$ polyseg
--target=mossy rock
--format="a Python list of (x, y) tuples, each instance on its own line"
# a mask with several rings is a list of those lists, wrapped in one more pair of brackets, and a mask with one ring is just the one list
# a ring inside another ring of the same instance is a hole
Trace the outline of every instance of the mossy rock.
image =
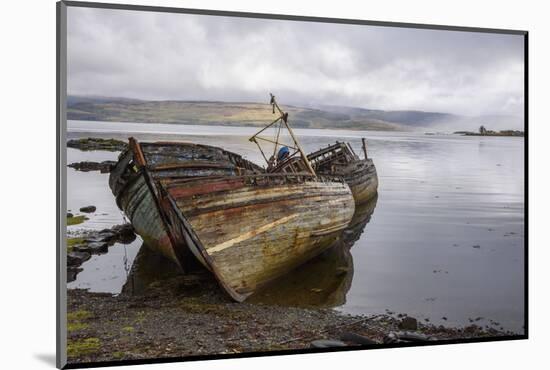
[(77, 310), (79, 311), (68, 312), (67, 315), (67, 320), (70, 321), (83, 320), (91, 318), (94, 315), (90, 312), (85, 310)]
[(87, 329), (90, 326), (86, 323), (83, 323), (79, 321), (75, 322), (69, 322), (67, 325), (67, 331), (70, 332), (78, 331)]
[(76, 237), (74, 238), (67, 238), (67, 253), (71, 252), (73, 251), (73, 247), (77, 245), (82, 244), (85, 242), (85, 239), (80, 237)]
[(69, 357), (81, 357), (81, 356), (95, 353), (99, 351), (101, 347), (101, 342), (99, 338), (88, 338), (80, 340), (69, 340), (67, 346), (67, 353)]
[(83, 215), (79, 215), (81, 216), (67, 217), (67, 225), (70, 226), (80, 224), (89, 219), (85, 216)]
[(93, 314), (91, 312), (84, 310), (80, 310), (76, 311), (67, 313), (67, 328), (68, 332), (78, 331), (87, 329), (89, 326), (88, 324), (82, 321), (93, 317)]
[(76, 237), (74, 238), (67, 238), (67, 246), (71, 247), (75, 245), (84, 243), (85, 241), (85, 239), (81, 237)]

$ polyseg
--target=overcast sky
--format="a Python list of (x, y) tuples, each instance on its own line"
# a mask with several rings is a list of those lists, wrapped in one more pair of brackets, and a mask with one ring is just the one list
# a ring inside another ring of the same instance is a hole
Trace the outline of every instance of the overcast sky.
[(209, 100), (266, 102), (271, 91), (285, 104), (330, 104), (389, 110), (408, 109), (447, 112), (467, 115), (500, 114), (523, 116), (523, 75), (524, 71), (523, 36), (381, 27), (225, 17), (68, 7), (68, 93), (75, 95), (96, 95), (161, 100)]

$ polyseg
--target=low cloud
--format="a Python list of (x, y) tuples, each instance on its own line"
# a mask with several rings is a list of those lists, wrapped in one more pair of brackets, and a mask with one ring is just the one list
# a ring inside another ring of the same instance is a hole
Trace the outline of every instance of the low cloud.
[(268, 92), (275, 92), (285, 104), (329, 104), (391, 110), (408, 109), (445, 112), (466, 115), (523, 115), (524, 99), (523, 36), (320, 23), (116, 10), (93, 9), (69, 7), (68, 16), (68, 94), (113, 96), (160, 100), (267, 101)]

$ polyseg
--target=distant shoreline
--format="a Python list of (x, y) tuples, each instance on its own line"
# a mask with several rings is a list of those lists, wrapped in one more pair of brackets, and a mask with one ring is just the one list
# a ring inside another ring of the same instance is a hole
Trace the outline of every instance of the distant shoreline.
[[(140, 124), (154, 125), (163, 124), (169, 125), (194, 126), (226, 127), (245, 128), (255, 128), (259, 129), (266, 126), (266, 122), (239, 122), (238, 125), (233, 122), (220, 122), (216, 121), (206, 122), (154, 122), (118, 121), (110, 121), (90, 119), (72, 118), (68, 118), (67, 121), (81, 121), (90, 122), (113, 123)], [(409, 129), (405, 127), (359, 127), (355, 126), (347, 127), (306, 127), (299, 125), (293, 125), (291, 121), (290, 123), (293, 129), (316, 130), (338, 130), (361, 131), (393, 132), (422, 132), (422, 130)]]
[[(119, 121), (104, 121), (67, 119), (68, 122), (96, 122), (99, 124), (116, 124), (139, 125), (149, 125), (153, 127), (160, 125), (164, 125), (194, 127), (201, 127), (231, 129), (249, 129), (254, 132), (264, 127), (265, 126), (247, 125), (243, 125), (237, 126), (233, 124), (220, 124), (215, 122), (206, 124), (202, 123), (198, 124), (194, 123), (149, 123), (141, 122)], [(328, 133), (332, 131), (346, 132), (347, 131), (356, 133), (365, 132), (396, 133), (416, 133), (421, 134), (422, 130), (394, 130), (372, 129), (350, 128), (331, 128), (325, 127), (321, 128), (307, 127), (293, 127), (294, 130), (305, 131), (322, 131)], [(92, 134), (95, 133), (126, 133), (121, 131), (107, 131), (101, 130), (100, 125), (96, 128), (72, 127), (68, 123), (67, 128), (68, 132), (75, 132), (73, 133), (83, 132)], [(156, 134), (169, 133), (171, 134), (176, 132), (148, 131), (146, 132), (139, 132), (141, 133)], [(224, 132), (218, 132), (217, 135), (227, 135), (230, 133)], [(198, 135), (198, 133), (184, 133), (182, 134)]]
[(491, 131), (483, 133), (474, 132), (466, 131), (457, 131), (452, 134), (458, 134), (464, 136), (481, 136), (502, 137), (524, 137), (524, 133), (523, 131), (513, 130), (504, 130), (497, 132)]

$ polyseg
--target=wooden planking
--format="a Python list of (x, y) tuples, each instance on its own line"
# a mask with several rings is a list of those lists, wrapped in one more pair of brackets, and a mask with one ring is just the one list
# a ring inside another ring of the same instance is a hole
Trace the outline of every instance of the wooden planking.
[(219, 197), (217, 193), (206, 194), (202, 197), (193, 200), (183, 199), (179, 200), (176, 196), (176, 200), (182, 211), (189, 211), (192, 209), (199, 209), (221, 207), (230, 204), (236, 204), (249, 202), (253, 201), (259, 203), (264, 200), (268, 202), (273, 202), (279, 199), (287, 199), (293, 196), (303, 197), (321, 195), (345, 195), (349, 190), (345, 184), (339, 183), (331, 183), (307, 182), (303, 184), (290, 184), (276, 185), (269, 187), (250, 187), (250, 186), (238, 188), (230, 192), (224, 192), (224, 197)]
[(195, 177), (218, 176), (234, 176), (238, 174), (238, 170), (234, 168), (220, 168), (200, 167), (195, 168), (168, 168), (160, 170), (155, 170), (152, 174), (153, 178), (157, 179), (170, 178), (175, 178), (177, 179), (182, 178)]
[(257, 227), (253, 230), (243, 233), (241, 232), (239, 236), (208, 248), (207, 250), (210, 254), (218, 252), (228, 248), (238, 243), (245, 241), (254, 237), (259, 234), (266, 232), (280, 225), (288, 222), (300, 214), (296, 213), (289, 216), (286, 216), (272, 222)]
[(221, 181), (209, 184), (205, 184), (201, 182), (197, 182), (186, 184), (187, 186), (174, 187), (169, 190), (170, 195), (176, 199), (185, 198), (196, 196), (203, 195), (216, 192), (220, 192), (240, 188), (244, 186), (244, 181), (240, 178), (235, 178), (224, 181)]
[(180, 264), (173, 249), (170, 239), (167, 233), (152, 195), (144, 180), (143, 175), (139, 174), (136, 178), (121, 195), (119, 201), (121, 207), (130, 220), (135, 230), (142, 238), (147, 245), (153, 247), (167, 257)]
[[(327, 192), (324, 194), (319, 192), (309, 193), (305, 187), (297, 196), (291, 198), (285, 194), (286, 187), (281, 186), (273, 189), (263, 189), (268, 193), (274, 193), (278, 194), (277, 198), (269, 197), (264, 202), (258, 203), (258, 199), (266, 199), (257, 193), (262, 189), (246, 188), (249, 197), (244, 196), (241, 188), (239, 192), (242, 196), (235, 198), (226, 193), (220, 195), (208, 194), (208, 203), (199, 199), (189, 200), (188, 204), (178, 205), (183, 214), (190, 219), (195, 216), (205, 222), (200, 225), (204, 233), (229, 239), (236, 237), (240, 232), (244, 233), (254, 229), (259, 225), (263, 224), (260, 219), (259, 223), (251, 222), (235, 228), (230, 226), (235, 217), (247, 217), (252, 220), (260, 214), (261, 218), (266, 213), (286, 217), (291, 206), (296, 206), (307, 199), (308, 204), (318, 206), (324, 205), (335, 208), (335, 212), (342, 207), (339, 203), (346, 200), (350, 189), (344, 184), (348, 192), (329, 192), (330, 186), (326, 187)], [(333, 221), (328, 217), (319, 217), (318, 222), (321, 229)], [(225, 208), (212, 210), (211, 204), (219, 204), (223, 199)], [(234, 199), (234, 203), (229, 203), (227, 198)], [(311, 188), (316, 188), (311, 183)]]
[[(283, 200), (263, 206), (249, 206), (196, 215), (188, 217), (189, 221), (210, 257), (221, 279), (229, 286), (242, 295), (248, 295), (260, 286), (287, 272), (321, 252), (337, 240), (342, 230), (351, 220), (354, 210), (354, 202), (350, 190), (345, 184), (311, 183), (301, 185), (305, 188), (303, 193), (307, 193), (307, 186), (321, 193), (316, 196), (298, 198), (291, 200)], [(262, 191), (271, 192), (281, 192), (281, 188), (248, 189), (251, 198)], [(216, 203), (221, 200), (210, 194), (210, 202)], [(232, 194), (217, 195), (224, 198)], [(243, 189), (240, 189), (241, 197), (235, 199), (242, 199)], [(342, 194), (342, 187), (349, 190)], [(202, 203), (206, 208), (209, 203)], [(335, 187), (339, 192), (334, 192)]]
[(345, 180), (349, 185), (352, 191), (356, 203), (362, 203), (367, 201), (374, 197), (377, 193), (378, 183), (377, 171), (371, 159), (363, 160), (354, 165), (356, 166), (351, 171), (344, 175)]
[(377, 172), (372, 159), (364, 159), (362, 160), (358, 160), (348, 164), (336, 165), (329, 169), (326, 169), (319, 172), (325, 174), (338, 175), (342, 176), (351, 189), (356, 203), (361, 203), (367, 201), (372, 198), (377, 194), (378, 182)]
[(352, 191), (356, 204), (364, 203), (364, 202), (368, 201), (376, 196), (377, 192), (378, 184), (378, 179), (375, 173), (374, 176), (370, 176), (368, 180), (363, 182), (356, 185), (351, 185), (350, 187)]

